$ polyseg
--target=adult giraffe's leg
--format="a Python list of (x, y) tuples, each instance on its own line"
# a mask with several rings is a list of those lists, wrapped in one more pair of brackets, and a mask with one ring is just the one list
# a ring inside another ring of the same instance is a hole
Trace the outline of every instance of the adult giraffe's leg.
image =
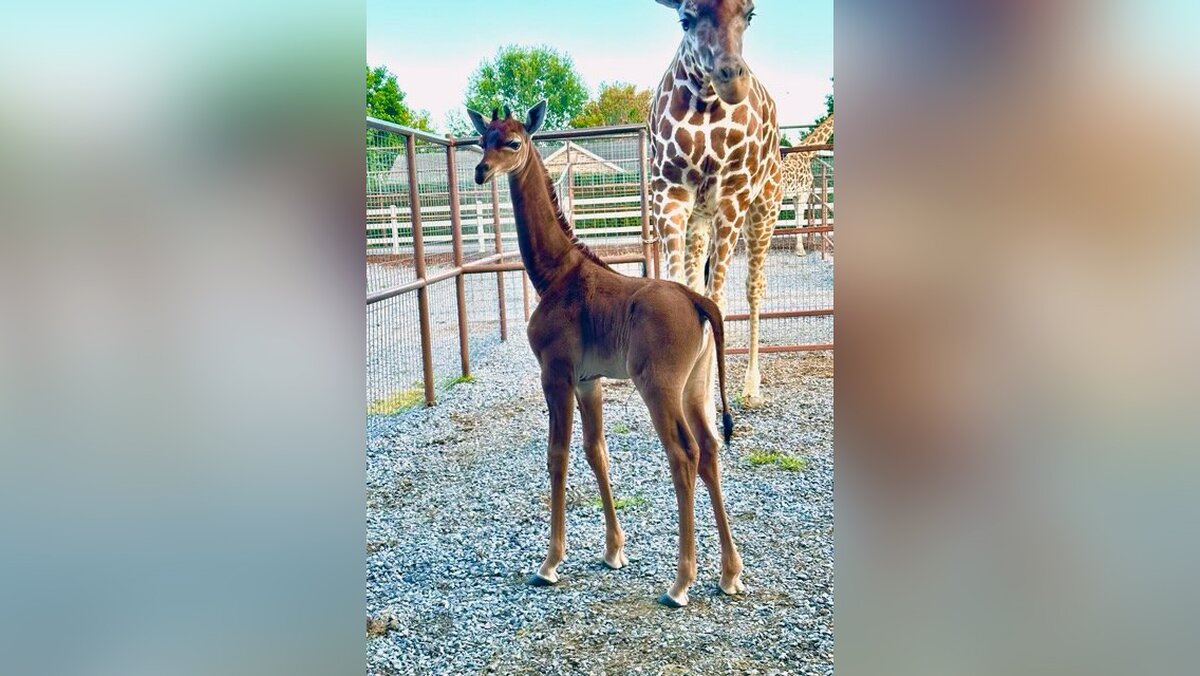
[(687, 286), (698, 293), (706, 294), (706, 287), (705, 270), (709, 257), (712, 232), (712, 218), (702, 217), (693, 211), (688, 228), (685, 267)]
[[(805, 190), (799, 189), (793, 196), (793, 207), (796, 218), (796, 227), (800, 228), (804, 227), (805, 222), (801, 208), (801, 203), (807, 210), (807, 198), (802, 203), (801, 199), (802, 194), (806, 195)], [(796, 244), (796, 254), (801, 257), (807, 254), (804, 241), (805, 235), (801, 233), (797, 235)]]
[(748, 257), (747, 296), (749, 304), (749, 356), (742, 394), (744, 405), (754, 406), (762, 403), (761, 382), (758, 359), (759, 353), (759, 315), (766, 290), (765, 265), (775, 220), (778, 215), (779, 201), (760, 200), (751, 209), (749, 228), (746, 237)]
[(689, 427), (696, 436), (699, 447), (698, 473), (708, 491), (721, 546), (721, 568), (720, 587), (725, 594), (733, 595), (744, 591), (744, 585), (741, 581), (742, 561), (733, 539), (720, 487), (719, 442), (709, 422), (708, 413), (711, 409), (711, 391), (705, 388), (706, 381), (701, 366), (708, 361), (699, 361), (688, 386), (685, 413)]
[(581, 416), (583, 436), (583, 445), (587, 460), (596, 477), (604, 514), (606, 529), (606, 537), (604, 561), (609, 568), (618, 569), (628, 564), (628, 560), (623, 552), (624, 536), (618, 521), (609, 479), (607, 448), (603, 430), (602, 395), (601, 381), (598, 379), (579, 383), (575, 388)]
[(552, 366), (548, 368), (543, 364), (542, 384), (549, 411), (549, 439), (547, 461), (551, 487), (551, 523), (548, 553), (538, 571), (527, 580), (532, 586), (548, 586), (558, 582), (556, 568), (563, 560), (565, 553), (565, 516), (566, 480), (573, 419), (574, 392), (571, 381), (560, 374), (571, 370)]
[(716, 243), (711, 260), (711, 277), (707, 295), (721, 308), (723, 315), (726, 311), (724, 289), (726, 274), (739, 238), (747, 219), (746, 202), (748, 198), (748, 190), (737, 194), (722, 198), (715, 222)]
[(665, 253), (669, 280), (686, 283), (685, 272), (685, 248), (687, 229), (693, 206), (693, 199), (690, 192), (679, 186), (666, 187), (665, 179), (656, 179), (654, 186), (655, 195), (652, 205), (654, 222)]

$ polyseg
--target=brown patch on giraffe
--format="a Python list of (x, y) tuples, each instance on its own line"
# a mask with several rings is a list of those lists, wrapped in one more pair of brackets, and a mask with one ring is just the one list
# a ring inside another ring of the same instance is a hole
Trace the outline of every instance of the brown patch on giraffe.
[(658, 136), (664, 139), (671, 138), (672, 130), (670, 120), (666, 115), (659, 119), (658, 132)]
[(689, 169), (687, 173), (687, 183), (694, 185), (699, 183), (701, 179), (700, 173), (695, 169)]
[(737, 173), (727, 177), (723, 183), (723, 188), (728, 190), (739, 191), (748, 184), (748, 177), (743, 173)]
[(665, 191), (668, 187), (669, 184), (668, 181), (661, 177), (655, 177), (651, 182), (651, 186), (654, 191), (659, 192)]
[(662, 175), (669, 183), (679, 183), (682, 176), (681, 169), (672, 163), (666, 163), (661, 167)]
[(698, 158), (704, 156), (705, 152), (706, 137), (703, 131), (696, 131), (693, 136), (694, 146), (694, 152), (690, 155), (694, 158)]
[(733, 200), (727, 199), (721, 201), (721, 213), (728, 221), (732, 221), (736, 218), (737, 212), (736, 206)]
[[(669, 113), (671, 118), (678, 120), (683, 120), (690, 107), (692, 94), (688, 88), (683, 88), (675, 91), (671, 99)], [(668, 131), (664, 136), (670, 136)]]
[(736, 128), (732, 128), (728, 131), (727, 138), (727, 142), (730, 147), (735, 147), (744, 154), (744, 146), (740, 147), (745, 138), (745, 134), (740, 130)]
[(719, 157), (723, 155), (725, 150), (725, 145), (726, 129), (722, 127), (713, 130), (711, 134), (711, 146), (714, 153)]
[(688, 192), (685, 188), (678, 186), (672, 186), (667, 192), (667, 197), (679, 201), (686, 201), (690, 196)]
[(725, 118), (725, 107), (718, 102), (712, 106), (710, 114), (710, 122), (717, 122)]
[(734, 123), (741, 125), (746, 125), (748, 118), (748, 106), (738, 106), (733, 112), (731, 118)]
[(752, 117), (747, 125), (746, 134), (751, 137), (754, 137), (757, 133), (759, 129), (759, 124), (757, 119)]
[[(727, 156), (728, 167), (735, 171), (739, 170), (747, 155), (747, 148), (745, 144), (734, 147)], [(732, 139), (730, 142), (732, 147), (733, 142)]]
[(676, 143), (683, 154), (690, 156), (692, 152), (693, 143), (691, 134), (686, 127), (681, 126), (676, 130), (675, 139)]

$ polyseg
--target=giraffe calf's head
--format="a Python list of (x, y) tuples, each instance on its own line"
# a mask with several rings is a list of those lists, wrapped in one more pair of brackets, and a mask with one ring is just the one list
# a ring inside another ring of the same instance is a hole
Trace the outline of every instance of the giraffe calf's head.
[(544, 123), (547, 103), (544, 99), (530, 110), (524, 123), (513, 117), (511, 111), (506, 106), (505, 117), (500, 118), (498, 109), (493, 109), (491, 121), (487, 123), (479, 112), (468, 109), (468, 115), (480, 137), (480, 146), (484, 157), (475, 168), (475, 182), (481, 185), (498, 173), (510, 173), (524, 168), (530, 153), (535, 152), (530, 138)]
[(705, 81), (711, 83), (716, 93), (726, 104), (740, 103), (748, 94), (750, 83), (750, 71), (742, 57), (743, 36), (754, 14), (753, 0), (655, 0), (660, 4), (676, 9), (684, 33), (682, 49), (688, 53)]

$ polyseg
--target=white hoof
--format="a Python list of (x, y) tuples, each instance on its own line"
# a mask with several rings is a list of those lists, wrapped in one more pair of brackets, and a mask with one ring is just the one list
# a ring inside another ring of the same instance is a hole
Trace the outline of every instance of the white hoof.
[(741, 579), (739, 575), (728, 581), (722, 579), (719, 586), (723, 593), (732, 596), (740, 594), (745, 591), (745, 586)]
[(628, 560), (622, 548), (613, 555), (604, 557), (604, 562), (607, 567), (615, 570), (620, 569), (628, 565)]

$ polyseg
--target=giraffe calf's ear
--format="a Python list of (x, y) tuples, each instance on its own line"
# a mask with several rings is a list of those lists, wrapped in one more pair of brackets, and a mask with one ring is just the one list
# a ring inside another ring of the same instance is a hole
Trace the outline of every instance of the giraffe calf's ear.
[(544, 98), (530, 110), (528, 114), (528, 118), (525, 125), (527, 133), (531, 135), (541, 128), (545, 119), (547, 102)]
[(482, 136), (485, 134), (487, 126), (481, 114), (468, 108), (467, 113), (472, 123), (477, 132)]

